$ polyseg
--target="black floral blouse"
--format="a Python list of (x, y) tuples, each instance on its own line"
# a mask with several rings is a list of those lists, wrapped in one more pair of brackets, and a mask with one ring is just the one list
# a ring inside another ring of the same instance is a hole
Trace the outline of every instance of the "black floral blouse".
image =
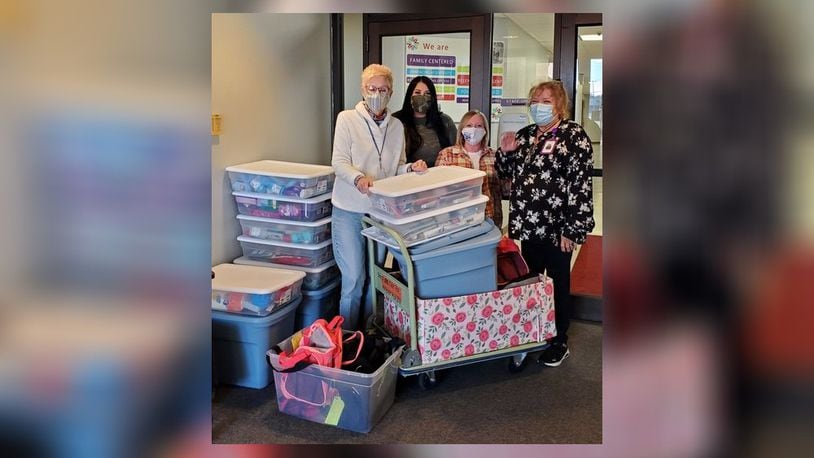
[[(584, 243), (587, 235), (594, 228), (592, 190), (592, 148), (590, 140), (581, 126), (573, 121), (564, 121), (556, 128), (548, 132), (539, 140), (535, 139), (537, 125), (527, 126), (516, 133), (518, 148), (515, 152), (504, 153), (501, 149), (497, 149), (496, 166), (499, 178), (512, 180), (510, 205), (509, 237), (518, 240), (542, 243), (545, 239), (559, 247), (561, 234), (578, 244)], [(556, 140), (552, 147), (548, 140)]]

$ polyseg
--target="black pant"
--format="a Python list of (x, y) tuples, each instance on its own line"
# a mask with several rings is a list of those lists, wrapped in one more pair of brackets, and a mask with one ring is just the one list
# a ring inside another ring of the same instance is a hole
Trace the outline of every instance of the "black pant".
[(521, 248), (522, 254), (528, 265), (531, 273), (545, 273), (552, 279), (554, 288), (555, 322), (557, 335), (552, 342), (566, 343), (571, 314), (570, 275), (570, 265), (572, 252), (562, 252), (559, 246), (555, 246), (550, 242), (539, 243), (527, 241), (521, 241)]

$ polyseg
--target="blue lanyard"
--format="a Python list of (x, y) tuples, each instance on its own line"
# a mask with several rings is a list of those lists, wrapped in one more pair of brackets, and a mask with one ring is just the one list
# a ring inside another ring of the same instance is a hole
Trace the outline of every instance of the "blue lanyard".
[(374, 135), (370, 126), (367, 120), (363, 118), (368, 129), (372, 140), (378, 154), (379, 164), (379, 168), (383, 173), (382, 158), (382, 150), (386, 143), (386, 139), (388, 131), (388, 126), (385, 126), (385, 131), (383, 139), (382, 148), (379, 147), (375, 139)]

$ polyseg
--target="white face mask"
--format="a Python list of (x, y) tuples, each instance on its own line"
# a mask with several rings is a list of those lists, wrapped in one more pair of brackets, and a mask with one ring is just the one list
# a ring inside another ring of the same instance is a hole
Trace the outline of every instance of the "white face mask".
[(377, 115), (381, 114), (386, 108), (390, 98), (390, 94), (382, 94), (378, 92), (371, 93), (365, 93), (364, 100), (367, 106), (371, 111)]
[(462, 129), (462, 135), (467, 144), (474, 145), (479, 145), (486, 134), (486, 129), (479, 127), (466, 127)]

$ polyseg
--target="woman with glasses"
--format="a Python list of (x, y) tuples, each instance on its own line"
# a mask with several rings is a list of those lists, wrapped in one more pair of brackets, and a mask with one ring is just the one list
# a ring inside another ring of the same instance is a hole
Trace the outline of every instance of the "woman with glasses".
[(367, 277), (366, 271), (365, 242), (361, 233), (362, 227), (361, 218), (372, 209), (367, 193), (376, 180), (412, 171), (422, 172), (427, 169), (426, 163), (421, 160), (406, 164), (403, 127), (400, 121), (390, 115), (387, 106), (392, 91), (393, 77), (390, 69), (384, 65), (372, 64), (363, 70), (361, 77), (361, 94), (363, 98), (353, 109), (343, 111), (337, 116), (332, 156), (332, 163), (336, 176), (332, 196), (333, 212), (331, 225), (334, 256), (341, 273), (340, 313), (344, 318), (343, 329), (357, 329), (364, 284)]
[(529, 110), (534, 123), (516, 132), (506, 132), (501, 137), (496, 159), (496, 167), (500, 178), (511, 180), (509, 237), (521, 241), (522, 253), (532, 273), (547, 273), (554, 285), (556, 328), (557, 334), (538, 360), (549, 366), (559, 366), (568, 355), (567, 336), (571, 313), (570, 290), (570, 262), (575, 245), (584, 243), (587, 235), (594, 227), (592, 191), (592, 148), (590, 140), (580, 125), (568, 119), (568, 98), (560, 81), (550, 81), (534, 85), (529, 92)]
[(475, 110), (465, 113), (461, 119), (455, 145), (444, 149), (440, 152), (436, 161), (436, 165), (453, 165), (481, 170), (485, 172), (486, 176), (482, 188), (482, 194), (489, 197), (485, 212), (487, 217), (491, 218), (497, 227), (502, 229), (503, 221), (500, 184), (495, 167), (495, 152), (489, 147), (488, 124), (486, 116), (480, 111)]
[(423, 160), (431, 167), (435, 165), (436, 158), (440, 150), (455, 143), (456, 129), (454, 122), (449, 116), (441, 112), (438, 105), (436, 89), (431, 79), (425, 76), (417, 76), (409, 84), (405, 93), (402, 109), (392, 114), (404, 124), (406, 143), (406, 155), (407, 161)]

